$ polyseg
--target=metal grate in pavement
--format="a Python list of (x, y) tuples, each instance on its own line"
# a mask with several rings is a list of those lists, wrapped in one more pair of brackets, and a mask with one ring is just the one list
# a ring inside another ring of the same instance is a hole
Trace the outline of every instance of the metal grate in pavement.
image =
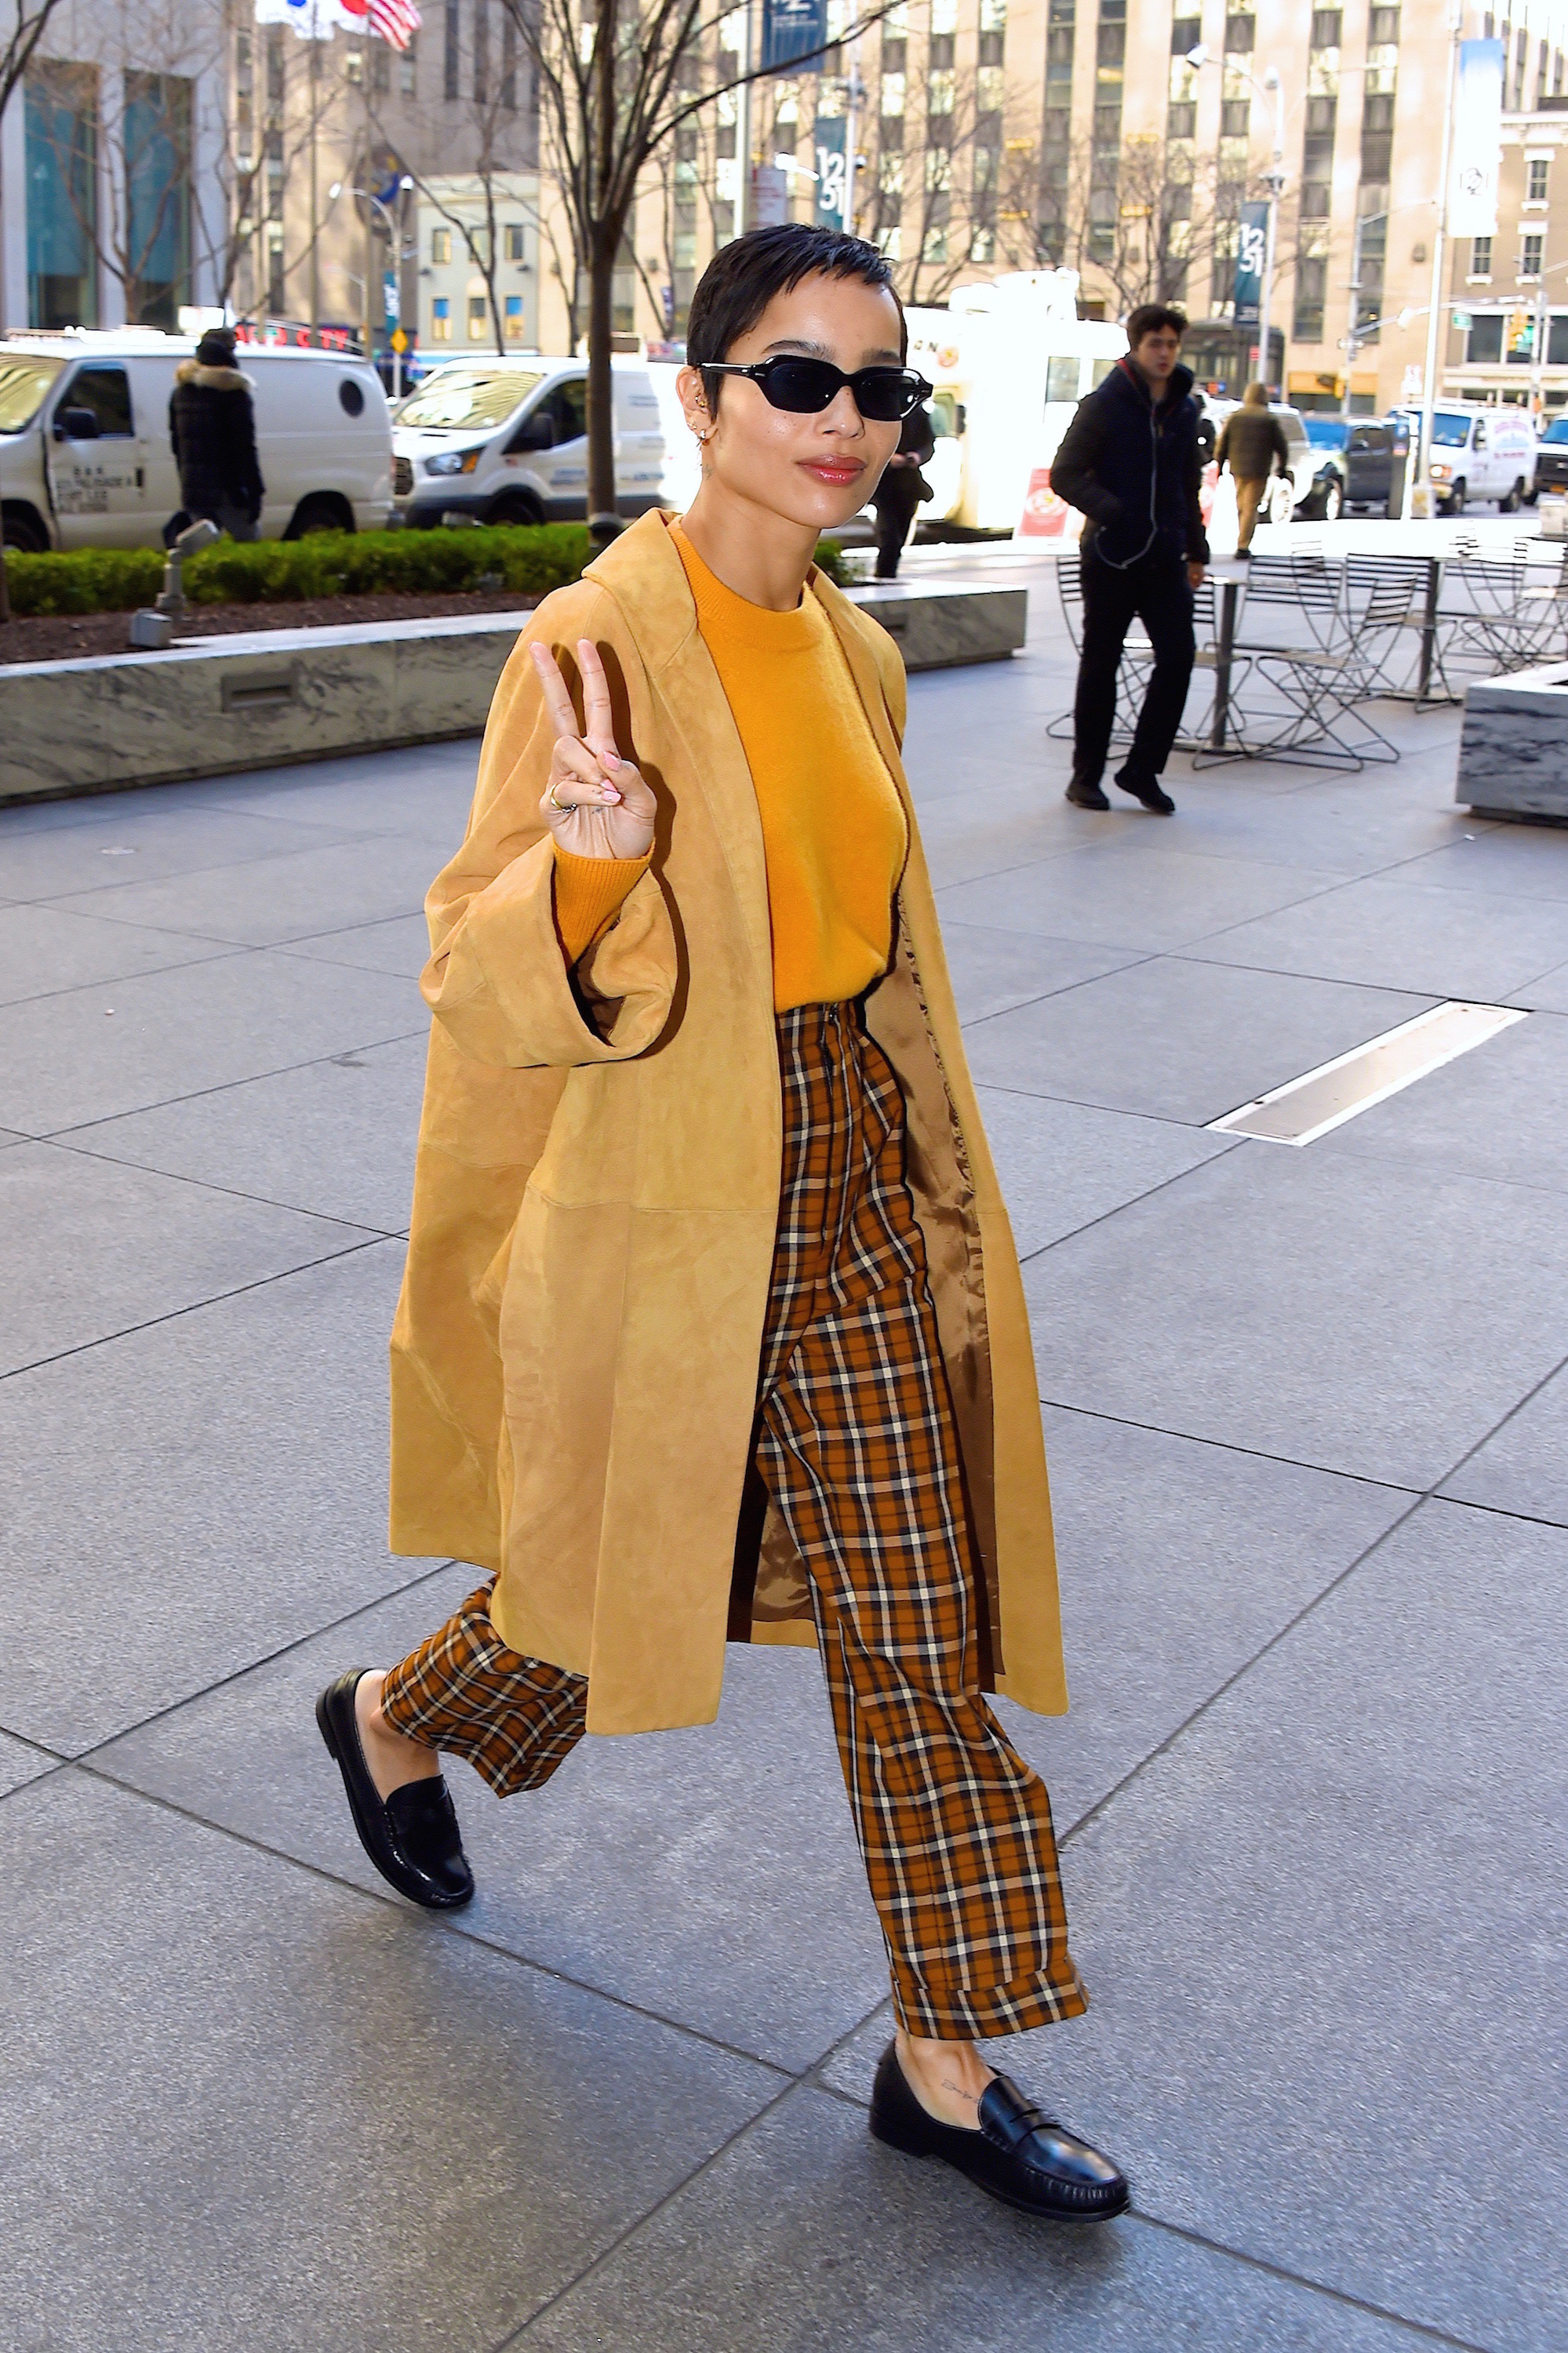
[(1209, 1129), (1298, 1147), (1311, 1142), (1457, 1057), (1482, 1044), (1527, 1015), (1519, 1008), (1449, 1000), (1208, 1124)]

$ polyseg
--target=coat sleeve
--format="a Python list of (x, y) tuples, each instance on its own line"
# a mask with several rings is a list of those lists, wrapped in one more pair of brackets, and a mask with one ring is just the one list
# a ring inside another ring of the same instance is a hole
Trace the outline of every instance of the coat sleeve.
[(419, 983), (435, 1019), (468, 1058), (494, 1067), (567, 1067), (627, 1060), (652, 1046), (667, 1026), (678, 978), (675, 934), (661, 884), (651, 871), (636, 882), (612, 922), (568, 972), (556, 930), (553, 890), (555, 850), (538, 807), (548, 780), (554, 734), (527, 648), (535, 640), (548, 644), (571, 677), (571, 649), (581, 636), (599, 643), (614, 686), (617, 667), (629, 690), (637, 659), (611, 599), (587, 583), (547, 598), (509, 659), (492, 705), (469, 831), (461, 850), (435, 881), (426, 903), (433, 952)]
[(1289, 446), (1282, 427), (1277, 419), (1270, 418), (1273, 456), (1277, 459), (1278, 470), (1282, 475), (1289, 472)]
[(1224, 468), (1229, 455), (1230, 435), (1230, 419), (1227, 419), (1221, 430), (1214, 451), (1214, 459), (1217, 466)]
[(178, 421), (178, 392), (171, 395), (168, 414), (169, 440), (177, 470), (181, 457)]
[(1103, 429), (1092, 395), (1080, 402), (1051, 464), (1051, 487), (1055, 493), (1101, 526), (1114, 523), (1123, 513), (1123, 502), (1097, 479), (1096, 470), (1103, 444)]
[(238, 471), (251, 505), (253, 517), (259, 516), (265, 498), (265, 487), (260, 474), (255, 430), (254, 406), (249, 392), (244, 392), (238, 404), (241, 413), (238, 438), (239, 445)]

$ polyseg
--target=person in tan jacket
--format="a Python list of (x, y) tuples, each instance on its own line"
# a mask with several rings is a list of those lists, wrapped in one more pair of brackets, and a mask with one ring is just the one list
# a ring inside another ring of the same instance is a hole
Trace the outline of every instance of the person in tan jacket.
[(702, 488), (683, 520), (651, 512), (534, 616), (496, 690), (467, 838), (429, 893), (431, 1037), (407, 1273), (393, 1335), (392, 1546), (473, 1562), (484, 1581), (449, 1621), (391, 1671), (349, 1668), (316, 1706), (365, 1849), (393, 1887), (432, 1910), (457, 1907), (473, 1893), (440, 1755), (465, 1755), (501, 1794), (542, 1787), (584, 1736), (706, 1723), (717, 1710), (726, 1639), (816, 1644), (891, 1975), (896, 2030), (878, 2069), (871, 2129), (905, 2151), (940, 2156), (993, 2194), (1034, 2213), (1087, 2220), (1124, 2210), (1123, 2176), (985, 2063), (984, 2042), (1079, 2013), (1047, 1794), (985, 1702), (999, 1688), (1036, 1710), (1065, 1706), (1038, 1388), (1018, 1265), (969, 1080), (898, 746), (906, 697), (897, 649), (814, 568), (817, 538), (863, 508), (927, 384), (906, 364), (906, 326), (884, 257), (839, 231), (789, 225), (754, 231), (722, 249), (694, 296), (681, 398), (702, 448)]
[(1234, 481), (1238, 516), (1237, 555), (1249, 558), (1259, 509), (1273, 470), (1289, 474), (1289, 448), (1282, 427), (1270, 412), (1267, 386), (1260, 381), (1246, 385), (1242, 405), (1224, 424), (1215, 450), (1215, 461), (1222, 470), (1228, 464)]

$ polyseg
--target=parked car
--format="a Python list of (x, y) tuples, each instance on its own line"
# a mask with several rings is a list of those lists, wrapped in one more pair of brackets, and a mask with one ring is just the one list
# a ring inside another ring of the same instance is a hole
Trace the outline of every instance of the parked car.
[[(1287, 447), (1289, 468), (1287, 475), (1273, 474), (1258, 521), (1280, 525), (1295, 520), (1316, 519), (1317, 459), (1308, 437), (1301, 413), (1287, 404), (1270, 403), (1270, 413), (1283, 429)], [(1237, 401), (1210, 396), (1205, 403), (1205, 415), (1214, 425), (1217, 437), (1225, 423), (1240, 406)]]
[[(194, 341), (145, 329), (14, 334), (0, 340), (0, 501), (6, 545), (35, 552), (95, 546), (155, 545), (182, 501), (167, 424), (176, 364), (195, 353)], [(241, 347), (238, 363), (253, 382), (257, 438), (266, 497), (258, 529), (261, 537), (294, 538), (313, 530), (382, 528), (392, 513), (392, 429), (382, 385), (369, 363), (345, 354), (249, 344)]]
[[(1535, 431), (1530, 417), (1521, 407), (1445, 401), (1435, 412), (1430, 472), (1437, 506), (1445, 514), (1458, 515), (1475, 499), (1495, 500), (1502, 512), (1515, 512), (1534, 496), (1537, 454)], [(1411, 426), (1413, 441), (1419, 438), (1420, 411), (1401, 410)]]
[[(397, 509), (409, 526), (430, 527), (450, 512), (484, 522), (518, 523), (584, 519), (588, 510), (587, 368), (583, 359), (492, 356), (450, 361), (433, 370), (393, 417), (394, 490)], [(618, 512), (632, 517), (661, 502), (666, 470), (666, 422), (651, 366), (638, 358), (616, 356), (612, 371), (616, 487)]]
[(1533, 487), (1536, 494), (1545, 491), (1560, 494), (1568, 490), (1568, 413), (1557, 417), (1547, 426), (1537, 446)]
[(1403, 418), (1370, 419), (1309, 413), (1302, 421), (1316, 459), (1315, 486), (1310, 506), (1318, 519), (1333, 522), (1345, 510), (1397, 517), (1402, 509), (1410, 436)]

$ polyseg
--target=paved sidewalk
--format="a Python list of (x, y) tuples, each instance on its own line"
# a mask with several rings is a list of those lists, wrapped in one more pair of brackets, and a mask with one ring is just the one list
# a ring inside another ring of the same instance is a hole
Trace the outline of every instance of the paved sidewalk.
[[(416, 1916), (363, 1862), (310, 1712), (329, 1674), (400, 1653), (466, 1588), (462, 1568), (385, 1553), (385, 1375), (422, 1071), (421, 893), (461, 831), (473, 744), (0, 814), (0, 1444), (8, 1554), (0, 1609), (0, 1797), (8, 1898), (0, 1961), (0, 2341), (18, 2353), (1386, 2353), (1434, 2344), (1550, 2353), (1568, 2343), (1561, 1846), (1568, 1542), (1568, 834), (1478, 826), (1450, 807), (1455, 719), (1395, 714), (1404, 764), (1356, 778), (1260, 767), (1172, 776), (1177, 819), (1067, 808), (1065, 750), (1043, 733), (1069, 693), (1054, 607), (1038, 596), (1035, 641), (1013, 664), (914, 681), (910, 750), (974, 1062), (1026, 1260), (1058, 1504), (1074, 1713), (1008, 1721), (1053, 1786), (1088, 2017), (1007, 2052), (1020, 2078), (1128, 2166), (1137, 2213), (1097, 2232), (1042, 2229), (869, 2142), (863, 2116), (885, 1983), (812, 1660), (737, 1651), (715, 1729), (585, 1745), (545, 1793), (504, 1806), (453, 1767), (481, 1898), (455, 1922)], [(1521, 1004), (1533, 1018), (1300, 1152), (1210, 1133), (1216, 1116), (1450, 995)]]

